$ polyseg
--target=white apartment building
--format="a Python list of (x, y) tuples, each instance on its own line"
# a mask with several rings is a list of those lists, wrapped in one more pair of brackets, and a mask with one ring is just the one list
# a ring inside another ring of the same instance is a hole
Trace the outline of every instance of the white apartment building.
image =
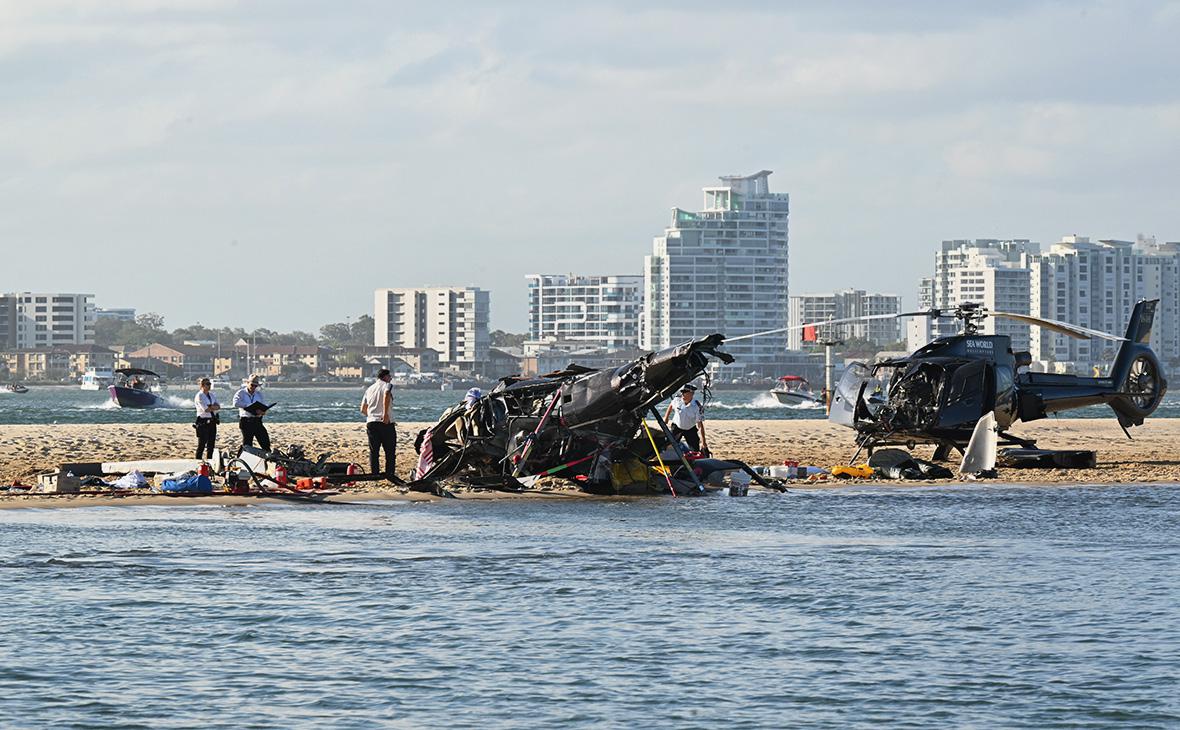
[(439, 362), (459, 370), (478, 371), (487, 364), (490, 341), (489, 326), (490, 303), (489, 292), (475, 287), (435, 287), (431, 288), (396, 288), (376, 290), (374, 305), (374, 344), (378, 347), (431, 348), (439, 353)]
[[(671, 223), (662, 236), (654, 238), (652, 254), (645, 257), (642, 348), (657, 350), (717, 332), (731, 337), (784, 327), (788, 319), (788, 233), (789, 195), (769, 192), (768, 178), (772, 171), (764, 170), (749, 176), (723, 176), (719, 186), (704, 188), (704, 209), (694, 212), (673, 208)], [(787, 344), (786, 332), (726, 344), (725, 348), (738, 359), (729, 369), (734, 374), (754, 371), (767, 375), (777, 375)]]
[(639, 344), (639, 325), (643, 302), (642, 295), (643, 279), (642, 275), (608, 275), (590, 276), (531, 274), (526, 276), (529, 300), (529, 321), (528, 344), (535, 348), (541, 346), (570, 346), (582, 348), (596, 348), (610, 351), (637, 348)]
[[(1026, 315), (1031, 313), (1030, 261), (1039, 249), (1039, 245), (1026, 239), (943, 240), (940, 251), (935, 256), (935, 276), (921, 281), (919, 295), (919, 309), (935, 308), (950, 311), (960, 304), (971, 302), (978, 303), (992, 311), (1003, 311)], [(953, 318), (928, 319), (916, 317), (911, 319), (907, 329), (907, 347), (913, 351), (935, 338), (956, 334), (961, 330), (961, 322)], [(1006, 335), (1011, 338), (1013, 350), (1029, 350), (1030, 327), (1009, 319), (987, 318), (980, 328), (981, 333)]]
[(93, 344), (95, 335), (95, 308), (92, 294), (18, 292), (0, 295), (0, 342), (12, 349), (46, 348), (64, 345), (80, 345)]
[[(1047, 253), (1038, 252), (1039, 245), (1023, 240), (946, 241), (936, 258), (936, 275), (920, 283), (919, 308), (949, 308), (966, 301), (979, 302), (991, 310), (1027, 314), (1062, 321), (1114, 334), (1123, 334), (1135, 303), (1142, 299), (1160, 299), (1150, 344), (1165, 363), (1180, 359), (1180, 243), (1157, 244), (1153, 239), (1092, 241), (1088, 237), (1071, 235), (1052, 245)], [(1027, 349), (1042, 368), (1089, 373), (1090, 367), (1109, 365), (1119, 344), (1101, 339), (1079, 339), (1001, 319), (988, 318), (982, 331), (1012, 336), (1014, 350)], [(941, 326), (919, 318), (912, 318), (907, 327), (908, 346), (913, 350), (936, 337), (953, 334), (959, 322), (941, 319)]]
[[(826, 293), (796, 295), (790, 297), (789, 326), (793, 327), (788, 333), (788, 348), (799, 351), (803, 346), (803, 331), (799, 329), (802, 324), (833, 319), (895, 314), (900, 312), (900, 296), (892, 294), (870, 293), (856, 288)], [(846, 339), (852, 338), (870, 341), (880, 346), (896, 343), (901, 337), (900, 321), (896, 319), (881, 319), (839, 325), (831, 335)]]
[[(1088, 237), (1069, 235), (1051, 246), (1049, 252), (1036, 258), (1033, 264), (1034, 301), (1042, 317), (1064, 321), (1117, 335), (1124, 334), (1133, 306), (1141, 299), (1160, 299), (1150, 343), (1162, 360), (1173, 359), (1180, 355), (1180, 310), (1177, 298), (1180, 294), (1180, 244), (1156, 244), (1154, 240), (1142, 239), (1136, 242), (1117, 240), (1091, 241)], [(1082, 340), (1035, 328), (1040, 334), (1034, 338), (1031, 351), (1034, 359), (1062, 363), (1075, 363), (1082, 367), (1105, 364), (1112, 360), (1119, 343), (1102, 339)]]

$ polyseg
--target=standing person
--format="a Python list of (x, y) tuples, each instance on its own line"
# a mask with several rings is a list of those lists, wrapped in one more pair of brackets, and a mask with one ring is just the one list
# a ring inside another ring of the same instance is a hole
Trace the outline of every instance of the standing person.
[(260, 381), (257, 375), (251, 375), (246, 384), (237, 391), (233, 399), (233, 406), (239, 408), (239, 427), (241, 431), (244, 446), (253, 446), (256, 438), (258, 442), (258, 447), (264, 451), (270, 451), (271, 445), (269, 435), (262, 421), (264, 413), (264, 409), (250, 408), (257, 404), (265, 406), (259, 386)]
[(360, 412), (365, 415), (370, 457), (370, 473), (375, 474), (380, 473), (380, 453), (384, 450), (386, 466), (385, 475), (388, 480), (396, 483), (400, 481), (395, 474), (396, 454), (396, 424), (392, 419), (392, 387), (390, 370), (384, 368), (379, 371), (373, 384), (365, 391), (360, 406)]
[(674, 399), (665, 412), (664, 418), (667, 422), (671, 414), (670, 425), (674, 441), (678, 443), (683, 439), (690, 450), (708, 454), (707, 441), (704, 424), (704, 406), (695, 397), (696, 387), (687, 383), (681, 390), (678, 398)]
[(197, 437), (196, 459), (212, 459), (216, 438), (217, 425), (219, 424), (219, 411), (221, 407), (214, 392), (211, 388), (211, 382), (209, 378), (201, 378), (199, 382), (199, 389), (194, 398), (196, 409), (196, 419), (194, 425)]

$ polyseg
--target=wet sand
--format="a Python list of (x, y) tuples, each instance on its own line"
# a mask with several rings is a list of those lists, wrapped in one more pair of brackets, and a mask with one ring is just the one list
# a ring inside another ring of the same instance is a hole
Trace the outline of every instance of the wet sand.
[[(1036, 439), (1042, 448), (1087, 448), (1098, 450), (1097, 468), (1084, 470), (1028, 470), (1002, 469), (997, 483), (1058, 484), (1180, 483), (1180, 419), (1149, 420), (1144, 426), (1132, 430), (1133, 441), (1128, 441), (1113, 418), (1109, 419), (1047, 419), (1014, 429), (1019, 435)], [(0, 426), (0, 489), (18, 480), (25, 484), (36, 483), (36, 474), (56, 471), (61, 463), (162, 458), (191, 458), (195, 445), (193, 430), (189, 424), (109, 424), (105, 425), (34, 425)], [(714, 456), (737, 459), (752, 465), (781, 464), (784, 458), (826, 468), (847, 463), (854, 453), (851, 431), (822, 421), (708, 421), (707, 434)], [(367, 466), (367, 444), (363, 423), (277, 423), (269, 426), (274, 445), (301, 444), (311, 456), (331, 451), (333, 461), (352, 461)], [(0, 495), (0, 506), (31, 506), (35, 504), (158, 503), (258, 503), (255, 497), (174, 498), (151, 495), (123, 497)], [(412, 445), (416, 433), (427, 424), (403, 423), (398, 430), (398, 473), (406, 477), (416, 460)], [(409, 498), (396, 490), (367, 486), (340, 498)], [(235, 450), (240, 443), (239, 431), (231, 424), (220, 429), (218, 447)], [(917, 447), (914, 455), (930, 457), (931, 447)]]

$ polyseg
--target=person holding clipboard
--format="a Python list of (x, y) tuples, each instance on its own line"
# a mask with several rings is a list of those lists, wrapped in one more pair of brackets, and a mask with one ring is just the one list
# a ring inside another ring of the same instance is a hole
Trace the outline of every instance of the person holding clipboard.
[(259, 379), (257, 375), (251, 375), (246, 384), (237, 391), (233, 399), (233, 406), (239, 408), (239, 427), (241, 431), (244, 446), (253, 446), (256, 438), (258, 442), (258, 447), (264, 451), (271, 451), (271, 445), (269, 435), (262, 421), (264, 415), (274, 404), (266, 405), (262, 399), (262, 394), (259, 388)]

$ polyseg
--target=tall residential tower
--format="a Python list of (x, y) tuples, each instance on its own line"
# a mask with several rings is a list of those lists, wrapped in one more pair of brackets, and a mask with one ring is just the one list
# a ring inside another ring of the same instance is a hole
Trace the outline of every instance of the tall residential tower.
[[(674, 207), (669, 228), (653, 241), (653, 253), (645, 258), (645, 297), (642, 347), (660, 349), (713, 333), (724, 333), (728, 338), (786, 327), (788, 319), (788, 233), (789, 195), (769, 192), (768, 178), (772, 171), (764, 170), (749, 176), (723, 176), (719, 186), (704, 188), (704, 208), (696, 213)], [(737, 357), (731, 373), (756, 371), (764, 375), (777, 375), (787, 343), (786, 332), (727, 343), (725, 348)]]
[(489, 331), (489, 292), (473, 287), (438, 287), (430, 288), (376, 289), (374, 309), (374, 344), (378, 347), (428, 348), (439, 352), (439, 361), (459, 370), (478, 371), (487, 365), (490, 338)]

